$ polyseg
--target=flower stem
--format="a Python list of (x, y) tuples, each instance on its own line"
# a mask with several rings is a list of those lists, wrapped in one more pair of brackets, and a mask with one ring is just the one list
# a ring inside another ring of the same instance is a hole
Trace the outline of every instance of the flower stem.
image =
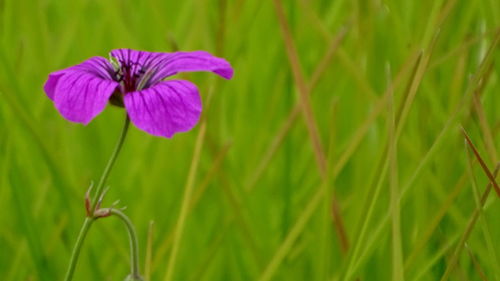
[[(95, 195), (93, 198), (91, 208), (91, 215), (95, 211), (99, 199), (102, 195), (104, 188), (105, 183), (114, 164), (125, 140), (130, 122), (128, 115), (126, 115), (125, 122), (121, 132), (120, 136), (113, 152), (106, 166), (98, 184), (96, 190)], [(64, 281), (71, 281), (75, 270), (79, 255), (84, 241), (92, 224), (96, 219), (92, 217), (87, 217), (84, 222), (82, 226), (73, 250), (65, 277)]]
[(139, 270), (139, 258), (138, 241), (136, 232), (134, 227), (130, 219), (121, 211), (117, 209), (111, 208), (110, 211), (111, 214), (114, 215), (123, 221), (127, 229), (129, 236), (131, 256), (131, 277), (135, 280), (142, 280)]
[(64, 280), (66, 281), (70, 281), (71, 280), (74, 273), (77, 261), (83, 244), (83, 242), (94, 220), (93, 218), (86, 217), (81, 229), (74, 247), (70, 260), (69, 266)]
[(92, 202), (92, 207), (91, 209), (92, 213), (95, 212), (97, 205), (98, 201), (102, 194), (104, 189), (105, 183), (121, 149), (128, 131), (129, 126), (130, 122), (128, 115), (126, 115), (125, 122), (123, 127), (119, 138), (112, 155), (111, 156), (100, 179), (95, 192)]

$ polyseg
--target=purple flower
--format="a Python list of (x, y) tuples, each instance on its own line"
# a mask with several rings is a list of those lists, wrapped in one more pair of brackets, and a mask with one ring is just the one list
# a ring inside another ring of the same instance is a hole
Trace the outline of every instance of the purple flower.
[(199, 119), (202, 107), (197, 87), (191, 82), (184, 80), (163, 80), (180, 72), (203, 71), (210, 71), (226, 79), (231, 79), (233, 75), (233, 69), (227, 61), (203, 51), (166, 53), (138, 51), (129, 49), (117, 49), (110, 53), (111, 61), (101, 57), (93, 57), (77, 65), (51, 73), (44, 86), (44, 90), (62, 116), (69, 121), (86, 124), (103, 111), (108, 102), (120, 106), (124, 106), (132, 122), (139, 128), (155, 136), (172, 137), (175, 133), (187, 131), (196, 125)]

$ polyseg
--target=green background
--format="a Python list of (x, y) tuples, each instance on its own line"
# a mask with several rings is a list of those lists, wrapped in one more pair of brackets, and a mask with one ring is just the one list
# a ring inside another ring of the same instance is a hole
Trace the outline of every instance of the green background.
[[(287, 1), (249, 0), (149, 1), (115, 0), (0, 0), (0, 280), (62, 281), (77, 234), (85, 216), (83, 198), (90, 183), (98, 179), (118, 137), (124, 114), (122, 109), (110, 106), (86, 127), (63, 120), (42, 90), (47, 74), (97, 55), (106, 57), (111, 48), (131, 48), (152, 51), (205, 50), (229, 60), (236, 71), (230, 82), (209, 73), (192, 73), (180, 76), (196, 83), (203, 97), (206, 132), (200, 136), (201, 153), (194, 153), (201, 126), (168, 139), (153, 137), (132, 126), (121, 154), (108, 182), (110, 188), (103, 206), (119, 199), (137, 228), (140, 241), (142, 274), (149, 280), (166, 280), (169, 262), (173, 280), (357, 280), (500, 280), (500, 199), (493, 190), (475, 224), (469, 224), (489, 180), (464, 141), (460, 126), (466, 129), (490, 171), (494, 170), (500, 144), (499, 51), (500, 2), (495, 0), (351, 1), (347, 0)], [(112, 217), (98, 220), (88, 236), (73, 280), (123, 280), (128, 273), (129, 264), (127, 234), (119, 221)], [(332, 197), (337, 200), (348, 243), (343, 251), (332, 214)], [(187, 207), (186, 216), (179, 216), (183, 202)], [(182, 234), (173, 235), (180, 220)], [(283, 37), (291, 35), (295, 48)], [(279, 12), (285, 13), (285, 21), (278, 21)]]

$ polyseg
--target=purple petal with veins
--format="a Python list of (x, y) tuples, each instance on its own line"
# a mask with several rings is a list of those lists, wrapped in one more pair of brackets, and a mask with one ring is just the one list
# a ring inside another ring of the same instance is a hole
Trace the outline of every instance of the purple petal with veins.
[(78, 65), (50, 74), (49, 78), (44, 87), (47, 94), (54, 102), (55, 106), (61, 114), (69, 121), (87, 124), (104, 109), (107, 104), (110, 97), (117, 87), (119, 83), (111, 79), (112, 67), (106, 59), (99, 57), (94, 57)]
[(111, 56), (115, 57), (121, 64), (122, 66), (126, 66), (124, 73), (130, 73), (125, 77), (136, 77), (136, 88), (140, 80), (147, 79), (143, 84), (147, 87), (151, 86), (170, 76), (174, 75), (180, 72), (209, 71), (219, 75), (226, 79), (231, 79), (233, 74), (233, 70), (231, 66), (226, 60), (214, 56), (209, 53), (204, 51), (183, 52), (163, 53), (138, 51), (127, 49), (116, 49), (111, 52)]
[(124, 99), (125, 107), (133, 124), (142, 130), (156, 136), (171, 137), (176, 133), (190, 130), (198, 122), (202, 109), (201, 100), (197, 88), (193, 83), (183, 80), (169, 80), (157, 84), (149, 88), (127, 94)]

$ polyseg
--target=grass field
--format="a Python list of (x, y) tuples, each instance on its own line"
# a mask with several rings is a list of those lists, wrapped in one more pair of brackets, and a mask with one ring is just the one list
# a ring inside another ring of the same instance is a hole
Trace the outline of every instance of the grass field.
[[(95, 55), (106, 56), (113, 48), (129, 48), (152, 51), (205, 50), (230, 61), (236, 73), (228, 82), (207, 72), (180, 75), (198, 84), (204, 103), (203, 119), (193, 130), (170, 139), (154, 137), (132, 126), (121, 153), (108, 181), (110, 188), (103, 205), (108, 206), (118, 198), (136, 227), (139, 236), (141, 272), (147, 281), (200, 280), (332, 280), (481, 280), (500, 281), (500, 195), (490, 179), (499, 160), (500, 138), (500, 1), (492, 0), (375, 0), (359, 1), (337, 0), (201, 0), (197, 1), (127, 0), (0, 0), (0, 280), (44, 281), (63, 280), (75, 240), (85, 217), (84, 198), (88, 186), (99, 179), (118, 137), (123, 121), (123, 108), (109, 107), (87, 126), (70, 123), (61, 117), (42, 89), (48, 73), (75, 64)], [(73, 280), (123, 280), (129, 271), (129, 247), (127, 233), (119, 220), (113, 217), (97, 220), (87, 236)], [(467, 144), (462, 127), (471, 137)]]

